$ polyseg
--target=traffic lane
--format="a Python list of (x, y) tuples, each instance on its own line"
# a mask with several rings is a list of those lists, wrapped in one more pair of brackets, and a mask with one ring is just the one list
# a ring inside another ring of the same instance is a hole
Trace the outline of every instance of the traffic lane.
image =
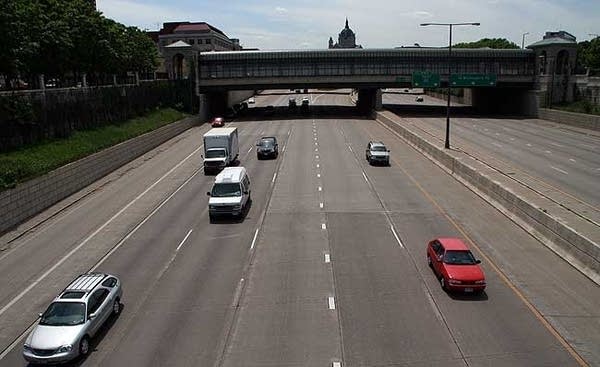
[(382, 209), (376, 198), (370, 190), (362, 171), (358, 168), (354, 158), (355, 154), (364, 155), (366, 144), (362, 147), (355, 147), (351, 151), (344, 140), (343, 126), (352, 123), (352, 120), (317, 120), (316, 124), (318, 136), (318, 145), (313, 145), (315, 153), (319, 156), (322, 168), (323, 189), (325, 193), (324, 202), (327, 212), (338, 211), (381, 211)]
[[(600, 205), (600, 196), (595, 183), (598, 171), (595, 167), (599, 165), (600, 157), (598, 153), (573, 148), (571, 152), (558, 150), (555, 146), (530, 143), (527, 138), (502, 138), (499, 132), (494, 133), (489, 128), (473, 131), (471, 122), (467, 128), (455, 123), (453, 137), (454, 145), (477, 156), (478, 150), (486, 152), (549, 183), (594, 206)], [(443, 138), (444, 130), (444, 124), (441, 118), (419, 118), (413, 120), (413, 124), (428, 127), (428, 131), (436, 135), (439, 139)]]
[(328, 308), (328, 297), (333, 291), (331, 269), (325, 257), (329, 252), (326, 232), (322, 230), (319, 205), (320, 199), (315, 174), (318, 170), (313, 152), (304, 148), (313, 141), (312, 126), (304, 121), (296, 121), (277, 176), (270, 205), (256, 243), (256, 252), (246, 280), (247, 287), (241, 300), (239, 313), (222, 366), (233, 366), (297, 365), (306, 366), (330, 365), (332, 360), (341, 358), (337, 314)]
[(347, 135), (348, 126), (356, 124), (369, 124), (368, 120), (344, 120), (333, 123), (329, 121), (318, 121), (320, 135), (327, 143), (323, 148), (322, 157), (326, 222), (335, 280), (335, 292), (339, 311), (343, 344), (344, 364), (348, 366), (402, 364), (413, 365), (464, 365), (450, 335), (442, 328), (435, 312), (427, 312), (432, 306), (422, 280), (414, 276), (415, 267), (395, 237), (384, 208), (371, 188), (359, 162), (364, 155), (364, 147), (354, 146), (349, 150)]
[[(156, 224), (145, 223), (114, 253), (106, 260), (106, 264), (114, 257), (123, 261), (121, 269), (114, 269), (109, 267), (109, 272), (113, 271), (117, 275), (127, 274), (132, 271), (138, 277), (121, 277), (125, 284), (126, 298), (133, 293), (132, 300), (137, 300), (136, 289), (144, 289), (143, 284), (152, 279), (152, 274), (157, 271), (170, 255), (167, 247), (162, 246), (152, 247), (155, 251), (163, 251), (158, 253), (148, 253), (148, 248), (144, 245), (149, 242), (153, 243), (154, 239), (161, 238), (160, 234), (154, 234), (144, 237), (148, 227), (156, 228), (161, 234), (164, 230), (159, 219)], [(25, 313), (23, 317), (29, 317), (26, 323), (19, 323), (8, 319), (5, 323), (10, 323), (11, 329), (4, 328), (5, 332), (11, 331), (10, 337), (11, 341), (33, 321), (37, 312), (42, 311), (50, 301), (62, 289), (78, 274), (88, 271), (99, 258), (91, 259), (85, 258), (86, 261), (78, 261), (74, 258), (73, 263), (65, 265), (64, 271), (61, 266), (42, 284), (21, 300), (24, 305), (17, 303), (8, 313), (23, 313), (23, 309), (28, 309), (30, 303), (40, 304), (36, 312)], [(206, 191), (210, 189), (210, 185), (214, 179), (212, 176), (200, 176), (189, 177), (190, 181), (159, 210), (151, 217), (149, 223), (162, 215), (169, 217), (171, 212), (168, 208), (183, 196), (182, 192), (192, 192), (206, 202)], [(261, 124), (253, 123), (245, 126), (240, 136), (249, 138), (242, 138), (242, 146), (252, 146), (257, 136), (257, 131), (264, 128)], [(19, 342), (16, 346), (4, 360), (12, 361), (11, 365), (23, 364), (21, 353), (22, 342)], [(132, 263), (145, 259), (152, 262), (139, 267), (132, 267)], [(132, 211), (139, 211), (140, 215), (147, 216), (153, 211), (135, 207)], [(97, 241), (105, 241), (105, 237), (90, 242), (89, 247), (95, 248)], [(194, 189), (196, 185), (204, 185), (200, 191)], [(167, 238), (163, 243), (171, 243), (174, 238)], [(155, 193), (164, 200), (165, 198), (162, 193)], [(122, 238), (119, 237), (113, 242), (113, 246)], [(104, 270), (105, 262), (97, 270)], [(109, 226), (107, 233), (115, 230)], [(85, 247), (80, 252), (85, 256)], [(198, 166), (195, 170), (199, 170), (202, 166)], [(139, 283), (143, 286), (136, 287)], [(187, 223), (183, 219), (181, 223)], [(168, 237), (168, 233), (162, 234)], [(50, 282), (46, 287), (46, 282)]]
[[(196, 155), (201, 144), (201, 130), (195, 129), (188, 138), (178, 140), (178, 144), (172, 146), (168, 144), (157, 149), (160, 153), (146, 157), (154, 157), (143, 164), (138, 161), (131, 165), (124, 167), (126, 174), (107, 184), (87, 197), (78, 208), (59, 215), (55, 221), (50, 221), (38, 237), (34, 232), (32, 238), (24, 237), (25, 244), (17, 247), (6, 255), (0, 268), (3, 273), (3, 279), (9, 280), (2, 287), (3, 302), (0, 306), (0, 350), (4, 350), (36, 319), (39, 312), (43, 311), (50, 301), (77, 275), (87, 271), (170, 194), (180, 186), (198, 167)], [(98, 213), (110, 216), (102, 222), (97, 222), (93, 208), (99, 208)], [(182, 151), (189, 153), (178, 161), (164, 156), (172, 154), (179, 158)], [(155, 177), (157, 173), (162, 174), (153, 182), (147, 183), (144, 176)], [(111, 210), (107, 215), (103, 210), (102, 201)], [(130, 201), (125, 202), (118, 196), (122, 193)], [(166, 167), (155, 167), (160, 162), (170, 165)], [(135, 183), (136, 178), (147, 187), (140, 186)], [(73, 233), (79, 234), (80, 238), (72, 238)], [(121, 187), (126, 184), (128, 188)], [(179, 143), (181, 149), (177, 149)]]
[[(174, 139), (120, 169), (100, 187), (72, 207), (68, 208), (22, 237), (11, 243), (10, 249), (3, 251), (0, 260), (0, 305), (4, 305), (25, 287), (82, 240), (108, 220), (176, 165), (199, 147), (201, 143), (197, 138), (209, 128), (202, 126), (191, 129)], [(199, 162), (199, 155), (188, 158), (188, 163), (180, 168), (190, 173)]]
[[(405, 177), (398, 185), (390, 185), (388, 181), (393, 173), (387, 173), (370, 166), (367, 170), (384, 202), (390, 211), (403, 210), (398, 201), (399, 194), (412, 192), (410, 196), (426, 198), (418, 208), (414, 219), (402, 222), (399, 217), (394, 219), (401, 230), (411, 236), (406, 240), (407, 247), (413, 251), (416, 262), (433, 289), (441, 295), (440, 299), (453, 302), (445, 293), (441, 293), (436, 279), (426, 265), (425, 248), (427, 242), (437, 236), (449, 235), (446, 226), (440, 227), (443, 222), (451, 223), (452, 233), (471, 242), (475, 256), (483, 258), (483, 266), (488, 279), (487, 295), (493, 306), (488, 310), (481, 310), (485, 313), (483, 320), (472, 318), (483, 335), (475, 335), (469, 343), (476, 345), (482, 340), (499, 333), (495, 339), (489, 339), (490, 345), (502, 344), (505, 349), (511, 350), (511, 338), (526, 340), (519, 348), (528, 347), (527, 341), (532, 344), (531, 350), (549, 348), (554, 350), (551, 341), (556, 345), (563, 343), (549, 331), (545, 337), (534, 336), (542, 329), (550, 330), (547, 320), (592, 364), (600, 363), (600, 355), (594, 346), (600, 344), (600, 313), (595, 305), (600, 301), (600, 291), (596, 285), (561, 259), (500, 213), (415, 151), (381, 125), (355, 124), (355, 131), (346, 133), (353, 138), (353, 144), (358, 145), (362, 139), (387, 139), (386, 143), (391, 150), (393, 169), (400, 170)], [(496, 330), (495, 313), (507, 317), (516, 313), (515, 320), (504, 321), (508, 330)], [(514, 311), (529, 303), (534, 311), (525, 309), (522, 316)], [(532, 324), (519, 318), (526, 316), (537, 322), (527, 328), (520, 326)], [(419, 230), (418, 222), (431, 229), (415, 234), (414, 230)], [(463, 309), (458, 306), (450, 315), (460, 315)], [(597, 325), (594, 333), (590, 325)], [(506, 294), (506, 289), (513, 291)], [(523, 349), (516, 349), (519, 354)], [(575, 361), (567, 363), (573, 365)]]
[[(242, 155), (242, 163), (248, 170), (252, 183), (252, 206), (243, 221), (221, 220), (209, 224), (207, 213), (207, 201), (205, 193), (208, 189), (199, 188), (190, 192), (194, 197), (182, 195), (172, 210), (182, 212), (186, 206), (192, 208), (185, 216), (197, 217), (192, 234), (157, 283), (148, 289), (148, 293), (140, 307), (140, 311), (132, 315), (132, 320), (121, 337), (115, 340), (115, 345), (99, 360), (101, 365), (212, 365), (220, 352), (218, 348), (227, 326), (228, 315), (235, 309), (232, 303), (244, 267), (259, 218), (267, 199), (269, 183), (278, 161), (258, 161), (252, 150)], [(264, 132), (278, 137), (282, 142), (290, 125), (286, 123), (272, 122), (266, 127)], [(181, 223), (180, 219), (161, 221), (166, 224)], [(256, 134), (244, 148), (253, 143), (261, 134)], [(186, 227), (182, 227), (181, 234), (185, 233)], [(165, 337), (170, 343), (164, 343)]]

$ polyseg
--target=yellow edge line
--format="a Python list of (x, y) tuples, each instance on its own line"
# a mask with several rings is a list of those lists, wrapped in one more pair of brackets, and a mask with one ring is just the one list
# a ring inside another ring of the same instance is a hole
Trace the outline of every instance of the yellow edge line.
[[(510, 280), (500, 269), (481, 249), (477, 244), (458, 223), (454, 221), (429, 193), (418, 183), (416, 179), (407, 172), (397, 160), (392, 157), (392, 161), (401, 169), (418, 188), (423, 194), (437, 209), (467, 240), (477, 251), (500, 277), (505, 283), (529, 309), (532, 313), (541, 323), (559, 342), (571, 355), (581, 367), (589, 367), (589, 365), (546, 319), (539, 311)], [(376, 122), (391, 132), (400, 139), (405, 142), (407, 142), (403, 137), (376, 119)], [(374, 136), (362, 125), (363, 130), (374, 140)], [(407, 144), (413, 149), (419, 151), (410, 144)]]

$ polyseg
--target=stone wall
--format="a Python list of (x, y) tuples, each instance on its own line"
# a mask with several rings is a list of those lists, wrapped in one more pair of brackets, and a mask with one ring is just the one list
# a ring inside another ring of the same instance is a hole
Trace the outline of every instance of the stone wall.
[(576, 127), (599, 131), (600, 131), (600, 116), (576, 113), (558, 110), (554, 109), (540, 108), (538, 112), (539, 118), (551, 121)]

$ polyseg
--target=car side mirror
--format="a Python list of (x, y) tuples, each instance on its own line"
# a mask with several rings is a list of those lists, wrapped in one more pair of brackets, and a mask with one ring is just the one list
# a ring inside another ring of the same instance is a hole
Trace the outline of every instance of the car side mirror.
[(97, 314), (96, 316), (96, 313), (91, 313), (90, 315), (89, 313), (88, 319), (91, 320), (95, 318), (96, 318)]
[(209, 192), (206, 193), (207, 196), (211, 196), (211, 193)]
[(388, 152), (390, 152), (389, 148), (387, 151)]
[(482, 261), (478, 259), (474, 262), (476, 262), (476, 264), (480, 264), (481, 262)]

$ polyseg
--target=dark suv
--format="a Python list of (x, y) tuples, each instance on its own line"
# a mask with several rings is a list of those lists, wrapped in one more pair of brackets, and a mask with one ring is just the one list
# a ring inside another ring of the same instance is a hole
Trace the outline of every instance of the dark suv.
[(260, 159), (268, 157), (272, 157), (276, 158), (278, 155), (278, 145), (277, 141), (275, 137), (270, 136), (268, 137), (261, 137), (257, 143), (257, 158)]

